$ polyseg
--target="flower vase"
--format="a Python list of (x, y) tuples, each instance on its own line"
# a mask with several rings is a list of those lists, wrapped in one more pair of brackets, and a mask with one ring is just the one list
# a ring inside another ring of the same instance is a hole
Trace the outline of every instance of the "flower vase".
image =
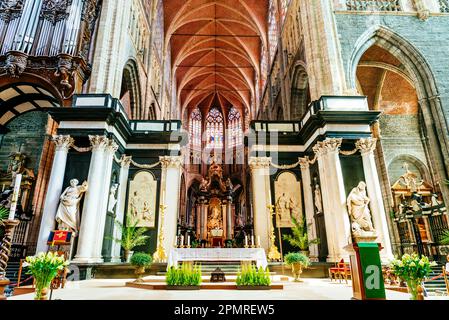
[(411, 294), (410, 300), (418, 300), (418, 293), (419, 293), (418, 289), (421, 282), (420, 280), (408, 280), (407, 283), (408, 292)]
[(35, 295), (34, 300), (48, 300), (48, 296), (47, 296), (49, 289), (50, 285), (46, 286), (40, 286), (36, 285), (35, 291)]

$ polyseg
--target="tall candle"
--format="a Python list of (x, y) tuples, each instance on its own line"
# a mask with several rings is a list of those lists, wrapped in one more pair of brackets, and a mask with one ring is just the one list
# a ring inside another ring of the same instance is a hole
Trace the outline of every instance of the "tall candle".
[(187, 246), (190, 246), (190, 235), (188, 235), (187, 238)]
[(251, 245), (254, 245), (255, 244), (254, 239), (254, 235), (252, 235), (251, 238)]
[(245, 235), (245, 246), (248, 246), (248, 237), (249, 236)]
[(162, 205), (165, 205), (165, 190), (163, 190), (162, 193)]
[(15, 182), (13, 190), (12, 198), (11, 203), (9, 215), (8, 219), (10, 220), (14, 220), (15, 218), (15, 213), (17, 205), (20, 188), (22, 177), (22, 175), (20, 174), (16, 174), (15, 178)]
[(185, 236), (181, 235), (181, 248), (184, 244), (184, 237)]
[(260, 248), (261, 247), (260, 236), (257, 236), (257, 246)]

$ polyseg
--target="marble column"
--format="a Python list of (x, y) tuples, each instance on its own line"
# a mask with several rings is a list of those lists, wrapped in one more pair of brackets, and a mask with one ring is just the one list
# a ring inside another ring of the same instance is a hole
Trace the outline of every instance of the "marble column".
[(383, 202), (383, 198), (379, 181), (374, 155), (377, 139), (373, 138), (364, 138), (366, 139), (361, 139), (356, 142), (356, 147), (361, 153), (363, 164), (367, 194), (370, 199), (370, 206), (373, 223), (375, 229), (378, 234), (378, 240), (384, 248), (380, 253), (382, 260), (386, 262), (394, 257), (392, 250), (391, 241), (389, 233), (387, 218)]
[(232, 209), (232, 196), (229, 196), (227, 199), (226, 210), (226, 239), (229, 240), (233, 239), (233, 228)]
[(249, 166), (251, 170), (251, 182), (253, 206), (254, 230), (255, 240), (258, 236), (260, 237), (261, 247), (268, 251), (270, 243), (271, 219), (269, 210), (267, 207), (271, 202), (270, 173), (269, 174), (271, 158), (267, 157), (251, 157), (249, 160)]
[[(126, 207), (125, 209), (126, 201), (126, 197), (130, 164), (131, 160), (131, 156), (122, 156), (122, 159), (119, 179), (119, 186), (117, 192), (116, 214), (113, 232), (114, 239), (121, 239), (121, 229), (116, 222), (125, 223), (125, 215)], [(121, 246), (119, 242), (113, 240), (112, 247), (112, 258), (111, 262), (115, 262), (116, 263), (121, 262)]]
[(95, 251), (98, 236), (97, 232), (99, 220), (99, 203), (101, 202), (102, 192), (102, 186), (104, 179), (104, 164), (106, 147), (108, 146), (109, 140), (106, 136), (89, 136), (92, 147), (92, 155), (89, 169), (88, 182), (89, 186), (85, 197), (83, 210), (81, 218), (81, 224), (78, 243), (77, 253), (73, 262), (76, 263), (99, 263), (103, 262), (101, 257), (95, 257)]
[(163, 228), (164, 238), (163, 245), (167, 256), (168, 256), (176, 238), (177, 224), (179, 205), (179, 201), (181, 178), (181, 171), (183, 163), (183, 158), (180, 156), (164, 156), (160, 158), (162, 169), (161, 190), (165, 192), (165, 204), (167, 207), (165, 211), (164, 225), (162, 226), (160, 222), (160, 213), (159, 216), (159, 233), (162, 227)]
[(201, 206), (200, 204), (196, 204), (195, 209), (196, 232), (196, 236), (199, 240), (201, 237)]
[[(305, 215), (307, 226), (308, 236), (308, 240), (317, 239), (316, 224), (314, 216), (315, 214), (314, 206), (312, 185), (310, 171), (309, 158), (300, 158), (300, 165), (301, 171), (303, 192), (304, 196), (304, 201)], [(318, 262), (318, 244), (309, 244), (310, 258), (312, 262)]]
[(203, 198), (201, 205), (201, 239), (203, 240), (207, 240), (207, 223), (208, 207), (204, 199)]
[(109, 139), (107, 146), (105, 150), (103, 170), (103, 178), (102, 187), (99, 205), (98, 216), (98, 222), (97, 235), (94, 254), (94, 259), (102, 259), (102, 248), (104, 239), (104, 235), (107, 212), (108, 203), (111, 184), (112, 168), (113, 163), (115, 154), (118, 149), (118, 145), (111, 139)]
[(56, 147), (50, 177), (48, 184), (44, 205), (38, 240), (37, 244), (36, 253), (42, 252), (46, 252), (48, 248), (47, 241), (50, 233), (55, 227), (55, 218), (57, 209), (60, 201), (60, 197), (63, 191), (63, 184), (67, 160), (68, 151), (74, 142), (73, 138), (67, 135), (57, 135), (52, 137), (52, 141), (54, 142)]
[(349, 261), (349, 256), (344, 247), (352, 242), (351, 235), (350, 223), (346, 205), (346, 196), (343, 178), (339, 156), (339, 149), (343, 139), (333, 138), (328, 139), (319, 142), (312, 148), (317, 155), (323, 199), (323, 208), (325, 219), (326, 230), (329, 253), (328, 258), (328, 262), (336, 262), (343, 258), (345, 261)]

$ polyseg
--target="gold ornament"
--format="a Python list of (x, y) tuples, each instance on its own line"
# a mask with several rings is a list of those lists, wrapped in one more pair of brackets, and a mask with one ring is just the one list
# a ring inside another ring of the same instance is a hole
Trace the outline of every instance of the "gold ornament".
[(271, 221), (271, 229), (270, 242), (271, 244), (269, 249), (268, 258), (271, 261), (280, 261), (281, 259), (281, 254), (280, 254), (278, 249), (275, 244), (275, 232), (273, 222), (274, 210), (274, 206), (270, 204), (271, 205), (267, 205), (267, 207), (270, 211)]

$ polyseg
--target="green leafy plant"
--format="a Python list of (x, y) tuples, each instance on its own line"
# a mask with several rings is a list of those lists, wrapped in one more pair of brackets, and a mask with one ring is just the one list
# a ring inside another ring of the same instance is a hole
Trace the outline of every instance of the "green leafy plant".
[(268, 268), (264, 269), (261, 267), (257, 268), (257, 267), (251, 264), (243, 264), (240, 271), (238, 273), (236, 281), (237, 286), (269, 286), (271, 283), (270, 272)]
[(6, 208), (2, 206), (0, 206), (0, 226), (3, 226), (4, 225), (3, 221), (7, 220), (7, 219), (9, 215), (9, 210)]
[(307, 226), (309, 226), (312, 224), (306, 225), (305, 221), (302, 217), (298, 220), (292, 216), (292, 221), (294, 225), (291, 230), (292, 230), (292, 235), (283, 235), (283, 239), (287, 241), (294, 247), (296, 247), (303, 251), (307, 251), (309, 249), (309, 245), (314, 244), (319, 244), (320, 242), (319, 238), (310, 240), (308, 238), (307, 230)]
[(440, 243), (444, 245), (449, 245), (449, 230), (445, 230), (443, 233), (443, 234), (441, 238)]
[(305, 255), (301, 253), (293, 252), (291, 252), (286, 255), (285, 254), (284, 260), (288, 266), (296, 263), (302, 264), (301, 265), (306, 268), (310, 265), (310, 261), (308, 257)]
[(421, 284), (424, 278), (425, 278), (430, 274), (432, 265), (433, 266), (437, 264), (429, 261), (428, 257), (424, 256), (420, 256), (414, 253), (412, 255), (404, 254), (401, 259), (395, 259), (391, 262), (390, 267), (394, 274), (402, 279), (406, 282), (410, 292), (413, 300), (417, 300), (418, 294), (418, 288)]
[(23, 265), (24, 267), (28, 267), (28, 274), (32, 274), (35, 280), (36, 292), (35, 299), (41, 299), (43, 289), (48, 289), (50, 285), (53, 280), (57, 275), (59, 271), (63, 270), (68, 265), (68, 261), (65, 260), (64, 256), (60, 256), (56, 253), (50, 252), (45, 253), (41, 252), (36, 256), (30, 256), (26, 257), (26, 261)]
[(122, 248), (123, 248), (125, 253), (125, 258), (130, 250), (138, 246), (145, 245), (150, 236), (145, 235), (146, 229), (147, 228), (137, 227), (138, 221), (133, 221), (128, 215), (126, 221), (126, 226), (116, 220), (117, 224), (121, 230), (122, 235), (121, 239), (114, 238), (113, 240), (121, 244)]
[(147, 267), (151, 265), (152, 261), (152, 256), (148, 254), (141, 252), (137, 252), (139, 253), (134, 253), (132, 257), (131, 256), (131, 261), (130, 261), (133, 266), (140, 267)]
[(195, 265), (188, 263), (184, 263), (180, 266), (176, 267), (171, 267), (167, 270), (166, 277), (166, 284), (169, 286), (200, 286), (202, 281), (201, 274), (201, 268), (199, 265)]

